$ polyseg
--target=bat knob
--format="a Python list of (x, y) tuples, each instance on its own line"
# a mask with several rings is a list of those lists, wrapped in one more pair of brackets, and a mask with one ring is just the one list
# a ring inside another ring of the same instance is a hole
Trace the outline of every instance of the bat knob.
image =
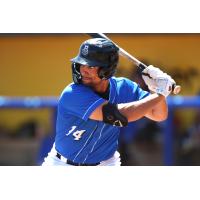
[(175, 94), (175, 95), (179, 93), (180, 93), (181, 89), (181, 86), (179, 85), (175, 85), (175, 83), (172, 87), (173, 94)]

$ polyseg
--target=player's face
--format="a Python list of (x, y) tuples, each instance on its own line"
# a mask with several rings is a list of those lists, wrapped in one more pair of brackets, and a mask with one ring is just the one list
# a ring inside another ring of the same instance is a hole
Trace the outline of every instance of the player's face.
[(80, 71), (82, 76), (82, 80), (83, 84), (90, 86), (95, 86), (93, 85), (97, 84), (101, 82), (101, 80), (98, 76), (98, 72), (99, 68), (97, 67), (92, 67), (84, 65), (83, 64), (80, 68)]

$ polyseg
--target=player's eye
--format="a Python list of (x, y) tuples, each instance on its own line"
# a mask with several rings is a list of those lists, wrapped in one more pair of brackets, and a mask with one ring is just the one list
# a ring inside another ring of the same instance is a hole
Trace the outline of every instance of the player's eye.
[(89, 66), (90, 69), (94, 69), (96, 67), (93, 66)]

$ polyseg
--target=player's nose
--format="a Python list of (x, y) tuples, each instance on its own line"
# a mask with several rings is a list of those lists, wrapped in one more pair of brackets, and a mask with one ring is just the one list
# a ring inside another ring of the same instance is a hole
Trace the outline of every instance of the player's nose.
[(82, 75), (87, 74), (91, 73), (90, 72), (90, 67), (85, 65), (81, 65), (80, 70)]

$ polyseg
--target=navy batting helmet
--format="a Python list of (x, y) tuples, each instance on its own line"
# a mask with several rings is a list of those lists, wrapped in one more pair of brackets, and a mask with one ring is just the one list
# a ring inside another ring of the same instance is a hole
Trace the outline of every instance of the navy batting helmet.
[(79, 53), (75, 58), (71, 59), (72, 63), (72, 71), (73, 79), (75, 83), (81, 83), (81, 79), (82, 79), (80, 71), (80, 66), (82, 65), (95, 66), (100, 68), (98, 72), (98, 74), (99, 78), (104, 79), (108, 79), (114, 75), (119, 59), (119, 52), (118, 54), (119, 49), (117, 46), (110, 41), (105, 39), (99, 38), (93, 38), (95, 39), (91, 39), (87, 40), (81, 44), (80, 48)]

